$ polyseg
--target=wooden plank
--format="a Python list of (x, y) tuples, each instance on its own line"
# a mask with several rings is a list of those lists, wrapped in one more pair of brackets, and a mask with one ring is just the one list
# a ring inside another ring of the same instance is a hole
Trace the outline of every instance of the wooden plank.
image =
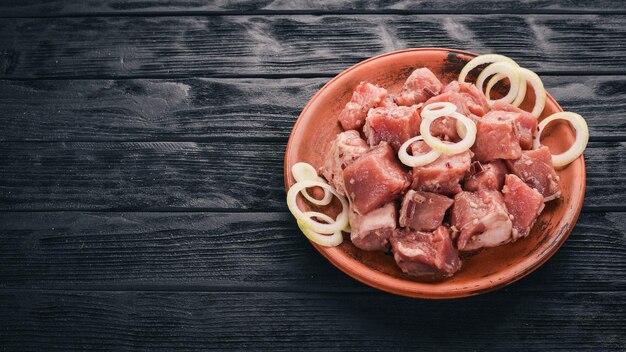
[(274, 0), (266, 1), (231, 1), (221, 0), (208, 2), (200, 1), (178, 0), (157, 1), (133, 0), (121, 2), (110, 0), (101, 1), (89, 0), (85, 1), (73, 0), (49, 0), (44, 2), (39, 0), (25, 0), (14, 2), (4, 2), (0, 4), (0, 12), (3, 17), (18, 16), (41, 16), (113, 14), (150, 14), (223, 13), (276, 13), (295, 12), (316, 13), (333, 12), (422, 13), (434, 12), (453, 13), (531, 12), (538, 13), (567, 12), (603, 12), (624, 10), (624, 3), (605, 0), (600, 1), (564, 0), (557, 1), (539, 0), (514, 1), (510, 0), (485, 0), (469, 2), (426, 0), (428, 1), (376, 1), (370, 0), (348, 1), (344, 0), (336, 1), (319, 0), (299, 1)]
[(35, 350), (46, 345), (46, 351), (121, 350), (190, 350), (321, 351), (401, 351), (430, 350), (444, 351), (501, 349), (506, 350), (623, 350), (626, 346), (624, 338), (626, 306), (626, 293), (553, 293), (513, 295), (500, 293), (461, 300), (443, 301), (414, 300), (380, 293), (370, 294), (279, 293), (263, 292), (235, 293), (157, 292), (98, 292), (18, 291), (0, 293), (0, 314), (11, 318), (0, 321), (4, 347), (8, 350)]
[(577, 71), (582, 73), (597, 72), (624, 72), (622, 57), (626, 56), (626, 48), (615, 44), (626, 40), (626, 18), (621, 15), (581, 15), (574, 18), (568, 15), (464, 15), (451, 17), (446, 15), (306, 16), (112, 17), (5, 19), (0, 21), (0, 78), (91, 77), (120, 77), (224, 75), (277, 75), (334, 74), (364, 59), (389, 51), (411, 47), (445, 47), (462, 48), (481, 53), (495, 52), (513, 57), (522, 65), (543, 72)]
[[(190, 140), (198, 141), (208, 138), (287, 138), (299, 113), (306, 103), (330, 78), (284, 79), (169, 79), (91, 80), (0, 81), (0, 123), (3, 127), (0, 133), (0, 141), (15, 141), (36, 140), (43, 141)], [(603, 138), (626, 138), (626, 76), (546, 76), (543, 83), (566, 110), (578, 112), (587, 118), (592, 139)]]
[[(0, 210), (55, 210), (72, 209), (95, 210), (138, 210), (191, 209), (286, 210), (283, 174), (284, 142), (233, 141), (208, 143), (182, 142), (10, 142), (0, 144)], [(622, 207), (626, 202), (626, 164), (624, 160), (626, 153), (626, 142), (590, 143), (585, 153), (587, 164), (587, 190), (585, 207)]]
[[(299, 231), (289, 213), (127, 213), (39, 212), (35, 213), (0, 213), (0, 288), (119, 290), (169, 290), (236, 291), (241, 290), (321, 292), (370, 292), (374, 291), (337, 270), (316, 251)], [(512, 293), (524, 291), (557, 291), (580, 292), (626, 290), (626, 278), (623, 274), (626, 264), (626, 213), (583, 213), (571, 236), (560, 251), (535, 273), (506, 289)]]

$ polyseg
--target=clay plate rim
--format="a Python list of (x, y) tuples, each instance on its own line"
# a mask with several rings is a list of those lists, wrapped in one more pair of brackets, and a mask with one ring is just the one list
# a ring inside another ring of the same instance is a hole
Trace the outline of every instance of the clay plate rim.
[[(448, 299), (472, 296), (489, 292), (511, 284), (525, 277), (538, 268), (554, 255), (567, 239), (575, 226), (581, 211), (586, 189), (586, 173), (584, 157), (580, 157), (575, 162), (579, 163), (582, 171), (579, 176), (582, 186), (579, 199), (577, 208), (566, 211), (565, 214), (574, 213), (568, 227), (557, 237), (558, 241), (550, 245), (549, 250), (545, 251), (538, 256), (527, 256), (512, 266), (498, 271), (492, 279), (483, 278), (477, 279), (475, 285), (469, 285), (453, 290), (432, 285), (428, 283), (399, 279), (372, 269), (351, 257), (337, 247), (325, 247), (309, 241), (321, 254), (340, 270), (355, 279), (365, 284), (386, 292), (413, 298), (442, 299)], [(285, 190), (289, 189), (288, 179), (290, 160), (290, 150), (292, 146), (295, 132), (307, 111), (316, 99), (331, 85), (341, 77), (353, 70), (381, 58), (409, 52), (428, 51), (442, 51), (448, 53), (455, 53), (475, 57), (478, 53), (455, 49), (431, 47), (425, 48), (413, 48), (394, 51), (379, 55), (360, 62), (343, 71), (328, 82), (312, 97), (302, 111), (294, 125), (285, 151), (284, 168)], [(559, 111), (564, 111), (551, 95), (547, 93), (547, 99), (551, 101)]]

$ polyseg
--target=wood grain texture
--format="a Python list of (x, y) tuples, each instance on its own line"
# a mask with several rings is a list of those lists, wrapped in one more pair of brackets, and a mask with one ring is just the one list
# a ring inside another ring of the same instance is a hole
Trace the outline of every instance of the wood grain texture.
[[(298, 229), (289, 213), (115, 213), (43, 212), (39, 213), (0, 213), (0, 289), (15, 289), (166, 290), (236, 291), (244, 290), (318, 292), (370, 292), (374, 291), (343, 274), (317, 253)], [(588, 213), (582, 215), (569, 239), (553, 258), (533, 274), (505, 290), (511, 293), (526, 291), (573, 291), (578, 292), (626, 290), (626, 213)]]
[(447, 301), (430, 301), (402, 298), (380, 293), (364, 294), (282, 293), (257, 292), (243, 293), (142, 292), (74, 292), (38, 291), (34, 292), (0, 292), (0, 314), (12, 318), (0, 321), (4, 347), (9, 350), (34, 350), (46, 345), (46, 351), (118, 350), (125, 351), (196, 350), (341, 351), (401, 351), (430, 350), (444, 351), (501, 349), (506, 350), (623, 350), (626, 346), (623, 334), (626, 328), (626, 293), (535, 293), (512, 295), (502, 292), (468, 299)]
[[(286, 79), (179, 79), (79, 80), (0, 81), (0, 123), (3, 127), (0, 133), (0, 141), (60, 141), (187, 140), (200, 141), (210, 138), (287, 138), (299, 113), (308, 101), (330, 78)], [(626, 139), (626, 76), (545, 76), (543, 80), (545, 85), (565, 110), (578, 112), (587, 118), (592, 140), (600, 138)]]
[(542, 0), (483, 0), (470, 2), (446, 1), (370, 0), (346, 1), (307, 0), (303, 1), (273, 0), (256, 1), (252, 0), (236, 1), (221, 0), (215, 1), (171, 0), (134, 0), (121, 2), (116, 0), (95, 1), (91, 0), (82, 1), (76, 0), (67, 1), (57, 0), (15, 0), (0, 2), (0, 13), (4, 16), (30, 16), (116, 14), (154, 14), (165, 13), (172, 14), (199, 13), (230, 13), (243, 14), (253, 12), (269, 13), (296, 12), (312, 13), (334, 12), (363, 13), (375, 11), (381, 13), (399, 13), (411, 12), (415, 13), (442, 12), (448, 13), (485, 12), (536, 12), (540, 13), (559, 12), (615, 11), (625, 10), (624, 4), (618, 1), (599, 1), (565, 0), (556, 1)]
[(306, 16), (120, 17), (5, 19), (0, 21), (0, 78), (92, 77), (99, 78), (118, 77), (215, 76), (335, 74), (362, 60), (385, 52), (412, 47), (453, 47), (484, 53), (495, 52), (513, 57), (522, 65), (540, 72), (623, 72), (625, 55), (626, 48), (616, 44), (626, 40), (626, 17), (619, 15), (581, 15), (574, 18), (568, 15), (424, 15)]
[[(254, 210), (286, 210), (283, 174), (284, 142), (233, 141), (208, 143), (182, 142), (13, 142), (0, 144), (0, 210), (59, 210), (72, 209), (95, 210), (120, 210), (217, 209)], [(618, 143), (590, 143), (585, 153), (587, 165), (587, 189), (585, 207), (622, 207), (626, 202), (626, 142)]]

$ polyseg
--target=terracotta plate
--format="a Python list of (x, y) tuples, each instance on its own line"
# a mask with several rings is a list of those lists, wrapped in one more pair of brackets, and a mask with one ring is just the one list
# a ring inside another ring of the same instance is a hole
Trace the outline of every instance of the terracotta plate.
[[(439, 299), (461, 297), (479, 294), (505, 286), (529, 274), (554, 254), (567, 238), (575, 224), (582, 207), (585, 189), (585, 160), (581, 157), (566, 168), (557, 172), (561, 178), (562, 198), (556, 201), (549, 202), (528, 237), (511, 244), (485, 250), (463, 259), (463, 267), (454, 277), (439, 283), (425, 283), (415, 280), (401, 272), (390, 255), (360, 250), (352, 245), (347, 234), (345, 241), (339, 247), (325, 247), (313, 244), (318, 251), (341, 270), (356, 279), (375, 288), (404, 296)], [(424, 48), (398, 51), (385, 54), (364, 61), (346, 70), (328, 82), (308, 103), (297, 120), (290, 137), (285, 156), (284, 168), (286, 189), (290, 187), (295, 181), (290, 173), (291, 166), (297, 162), (304, 161), (318, 168), (322, 163), (330, 142), (341, 130), (336, 117), (351, 97), (354, 88), (360, 81), (367, 81), (385, 87), (391, 92), (397, 92), (408, 75), (416, 68), (426, 67), (432, 70), (445, 84), (455, 79), (466, 62), (476, 55), (465, 51), (439, 48)], [(544, 132), (542, 142), (550, 147), (553, 153), (560, 153), (570, 146), (574, 139), (574, 133), (567, 123), (557, 124)], [(549, 94), (542, 118), (563, 110)], [(521, 107), (528, 110), (535, 98), (530, 93)], [(339, 205), (333, 203), (323, 212), (336, 214)], [(307, 204), (301, 201), (301, 208), (308, 208)]]

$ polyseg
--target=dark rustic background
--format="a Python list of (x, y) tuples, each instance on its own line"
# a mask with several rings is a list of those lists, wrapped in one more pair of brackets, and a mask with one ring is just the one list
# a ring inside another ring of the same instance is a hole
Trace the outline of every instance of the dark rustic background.
[[(434, 1), (253, 1), (147, 0), (4, 1), (0, 3), (0, 351), (102, 350), (440, 350), (625, 350), (626, 346), (626, 3), (619, 1)], [(282, 173), (283, 153), (290, 130), (303, 105), (331, 76), (364, 59), (394, 49), (436, 46), (506, 54), (541, 74), (546, 86), (564, 108), (584, 114), (592, 132), (587, 152), (587, 195), (578, 224), (561, 250), (537, 272), (505, 289), (478, 297), (448, 301), (427, 301), (397, 297), (371, 289), (342, 274), (320, 256), (299, 232), (285, 206)]]

